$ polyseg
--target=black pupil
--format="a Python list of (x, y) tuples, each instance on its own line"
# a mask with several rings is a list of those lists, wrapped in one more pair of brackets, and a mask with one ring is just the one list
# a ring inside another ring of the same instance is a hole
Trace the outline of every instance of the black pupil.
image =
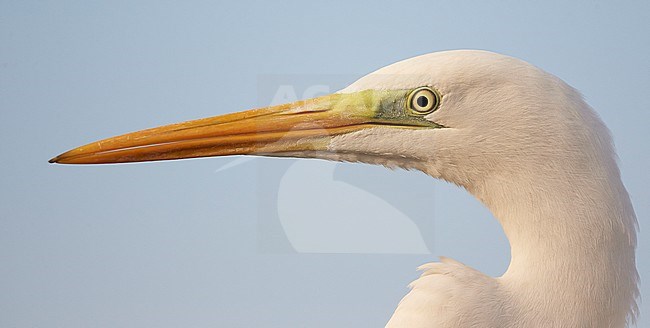
[(419, 96), (416, 101), (418, 106), (421, 107), (425, 107), (427, 106), (429, 102), (428, 98), (424, 96)]

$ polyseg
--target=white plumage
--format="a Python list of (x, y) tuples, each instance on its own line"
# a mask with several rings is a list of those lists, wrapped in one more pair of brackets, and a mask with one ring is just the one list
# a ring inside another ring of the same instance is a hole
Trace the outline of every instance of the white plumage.
[[(416, 162), (409, 160), (390, 164), (408, 168), (415, 168), (463, 187), (484, 203), (501, 223), (511, 245), (511, 263), (503, 277), (492, 278), (450, 259), (422, 266), (423, 275), (411, 284), (412, 290), (401, 302), (387, 326), (391, 328), (476, 327), (622, 327), (636, 315), (637, 277), (635, 265), (636, 219), (628, 195), (621, 181), (614, 150), (607, 128), (577, 92), (557, 78), (517, 59), (483, 51), (451, 51), (420, 56), (385, 67), (361, 79), (341, 92), (351, 92), (365, 89), (406, 88), (422, 85), (433, 85), (445, 95), (441, 107), (427, 118), (450, 128), (432, 131), (416, 131), (379, 138), (390, 143), (380, 149), (409, 147), (420, 160)], [(378, 148), (371, 143), (360, 145), (359, 140), (375, 139), (386, 132), (376, 129), (338, 137), (330, 146), (338, 151), (361, 148), (374, 154)], [(382, 164), (378, 156), (366, 161)], [(342, 158), (364, 161), (364, 156)]]

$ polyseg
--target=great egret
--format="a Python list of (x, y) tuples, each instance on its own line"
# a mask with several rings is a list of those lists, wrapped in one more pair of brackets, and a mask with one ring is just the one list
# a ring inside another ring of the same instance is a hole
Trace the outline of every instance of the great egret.
[(364, 77), (337, 93), (303, 101), (154, 128), (111, 138), (86, 145), (57, 156), (51, 162), (70, 164), (116, 163), (244, 154), (318, 158), (337, 161), (362, 162), (422, 171), (435, 178), (443, 179), (463, 187), (486, 205), (500, 222), (511, 244), (511, 263), (502, 277), (492, 278), (451, 259), (423, 265), (423, 275), (411, 284), (412, 289), (399, 304), (386, 327), (622, 327), (635, 319), (638, 275), (635, 267), (636, 218), (626, 190), (622, 184), (613, 145), (607, 128), (577, 92), (559, 79), (518, 59), (484, 51), (459, 50), (427, 54), (392, 64)]

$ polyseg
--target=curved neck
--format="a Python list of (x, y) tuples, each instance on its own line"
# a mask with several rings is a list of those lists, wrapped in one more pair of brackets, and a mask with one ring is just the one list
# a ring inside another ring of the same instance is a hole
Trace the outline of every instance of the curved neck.
[(634, 253), (636, 243), (635, 230), (636, 219), (627, 194), (617, 172), (601, 177), (578, 178), (574, 175), (555, 172), (554, 178), (541, 174), (534, 176), (509, 176), (488, 181), (470, 191), (487, 205), (502, 225), (511, 245), (511, 262), (507, 272), (499, 279), (519, 310), (518, 314), (520, 322), (548, 322), (550, 326), (623, 327), (629, 318), (633, 318), (636, 310), (637, 280)]

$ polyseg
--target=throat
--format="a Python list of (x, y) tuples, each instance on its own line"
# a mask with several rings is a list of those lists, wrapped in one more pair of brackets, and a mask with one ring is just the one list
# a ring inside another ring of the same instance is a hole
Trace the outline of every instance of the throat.
[(487, 205), (502, 225), (511, 245), (511, 262), (507, 271), (499, 280), (513, 301), (515, 312), (521, 322), (549, 322), (549, 326), (623, 327), (627, 321), (635, 317), (638, 275), (635, 268), (636, 220), (627, 193), (618, 177), (609, 181), (575, 180), (564, 179), (537, 181), (518, 181), (510, 175), (507, 181), (496, 181), (471, 191)]

